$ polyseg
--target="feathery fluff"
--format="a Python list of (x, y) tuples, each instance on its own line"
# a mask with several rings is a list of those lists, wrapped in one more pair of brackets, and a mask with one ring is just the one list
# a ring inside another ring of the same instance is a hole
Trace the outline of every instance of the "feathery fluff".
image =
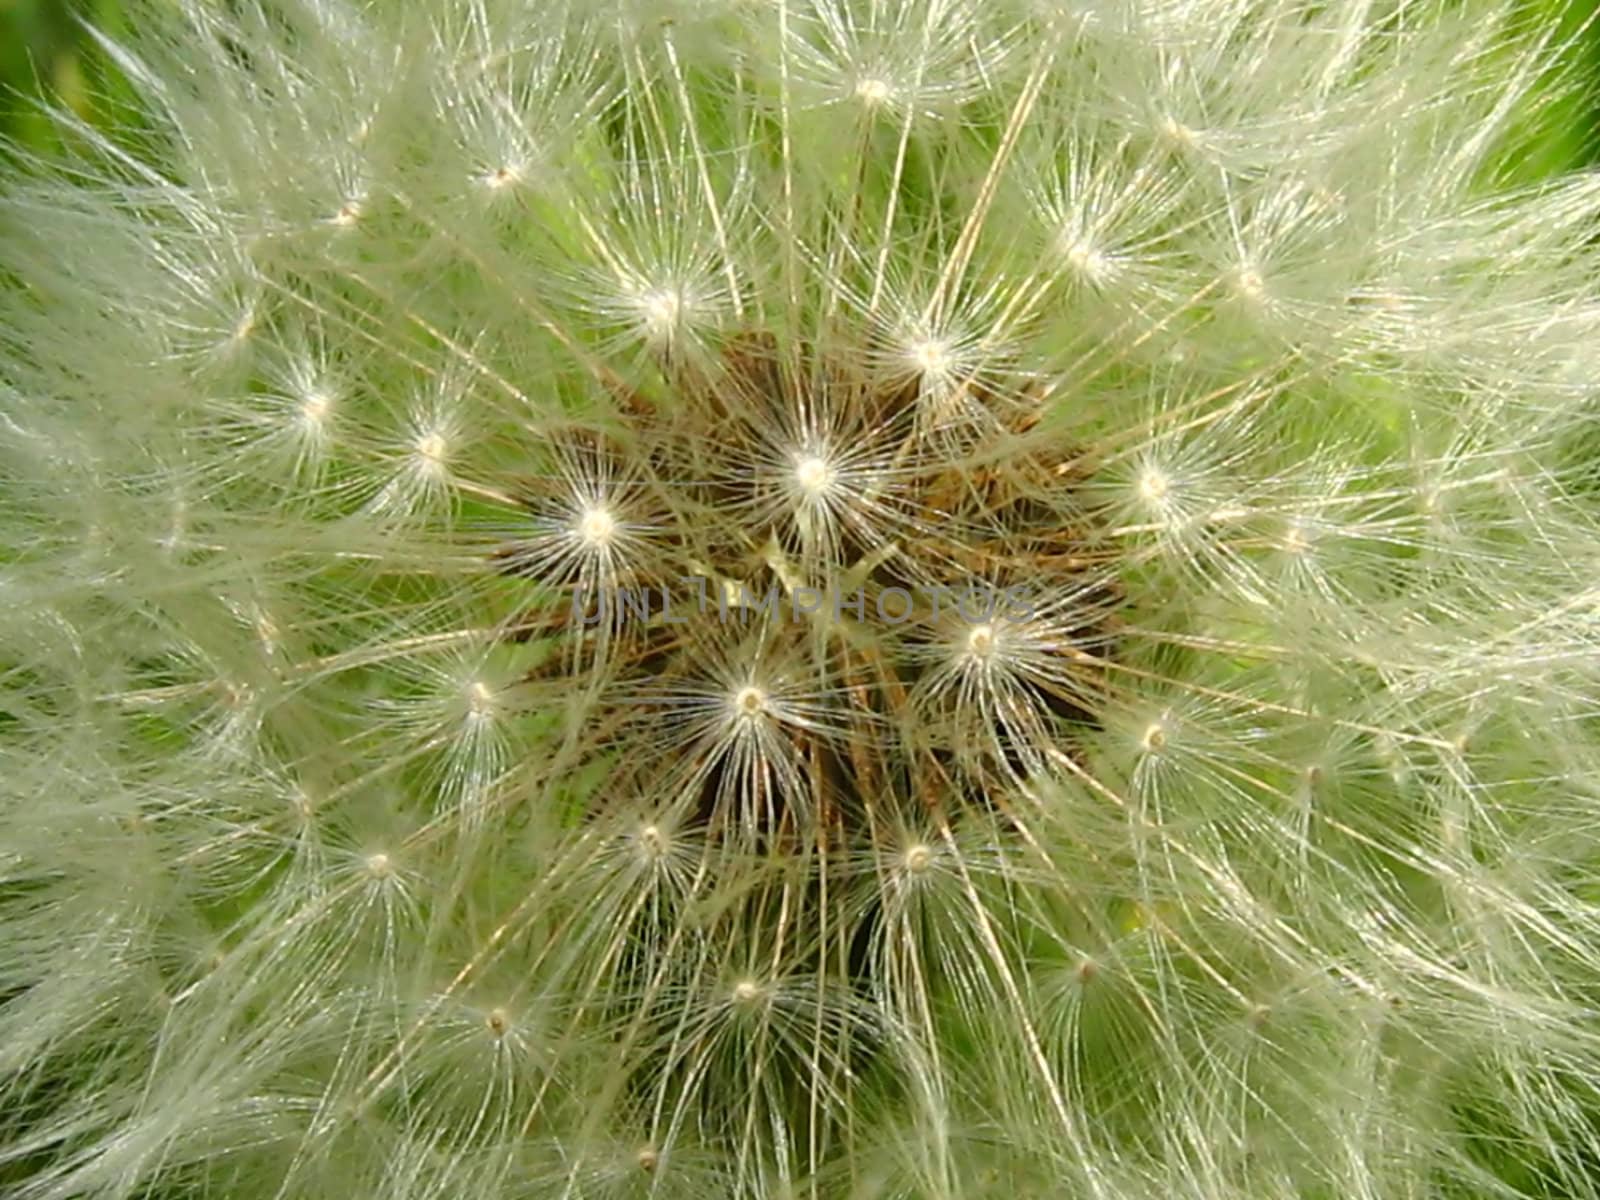
[(295, 1197), (1382, 1198), (1600, 1196), (1600, 305), (1593, 173), (1513, 188), (1506, 164), (1560, 86), (1557, 36), (1512, 2), (1420, 0), (555, 0), (182, 0), (150, 7), (115, 57), (143, 104), (115, 135), (75, 126), (76, 157), (12, 173), (0, 221), (0, 965), (0, 1190), (20, 1200)]

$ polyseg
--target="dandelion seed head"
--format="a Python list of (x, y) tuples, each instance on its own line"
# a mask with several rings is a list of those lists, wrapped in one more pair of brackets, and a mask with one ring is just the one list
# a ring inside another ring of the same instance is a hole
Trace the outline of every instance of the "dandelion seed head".
[(1510, 188), (1508, 162), (1563, 38), (1507, 0), (1411, 5), (1085, 0), (1080, 3), (423, 0), (157, 6), (112, 50), (140, 119), (119, 130), (64, 116), (63, 161), (11, 163), (1, 193), (0, 454), (0, 1106), (7, 1180), (26, 1194), (767, 1195), (1239, 1195), (1590, 1194), (1600, 1051), (1584, 1024), (1600, 971), (1595, 475), (1592, 460), (1596, 182), (1586, 174)]

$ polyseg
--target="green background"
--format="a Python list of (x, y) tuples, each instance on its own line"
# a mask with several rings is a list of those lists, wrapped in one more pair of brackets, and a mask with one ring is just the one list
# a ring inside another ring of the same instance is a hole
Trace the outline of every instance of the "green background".
[(85, 20), (114, 35), (125, 27), (124, 0), (0, 0), (0, 137), (31, 150), (48, 150), (57, 142), (51, 122), (37, 106), (40, 96), (50, 96), (100, 124), (111, 121), (121, 99), (127, 98), (103, 56), (84, 33), (80, 22)]

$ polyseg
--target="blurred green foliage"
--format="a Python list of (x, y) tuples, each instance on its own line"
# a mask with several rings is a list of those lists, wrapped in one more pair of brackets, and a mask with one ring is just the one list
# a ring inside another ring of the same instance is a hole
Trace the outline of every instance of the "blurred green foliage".
[(1578, 166), (1600, 163), (1600, 0), (1530, 0), (1527, 6), (1528, 21), (1556, 24), (1555, 41), (1570, 44), (1566, 64), (1582, 82), (1582, 89), (1529, 120), (1528, 137), (1520, 141), (1520, 162), (1510, 163), (1512, 176), (1520, 181), (1534, 181)]
[(87, 119), (104, 123), (126, 93), (108, 63), (85, 32), (85, 22), (114, 36), (125, 27), (124, 0), (0, 0), (0, 137), (33, 151), (48, 151), (59, 141), (51, 120), (38, 106), (42, 96), (63, 103)]

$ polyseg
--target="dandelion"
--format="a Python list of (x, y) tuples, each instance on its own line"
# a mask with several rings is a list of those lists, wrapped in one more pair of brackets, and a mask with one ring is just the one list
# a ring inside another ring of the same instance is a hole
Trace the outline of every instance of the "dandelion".
[(9, 1197), (1022, 1197), (1595, 1197), (1600, 1146), (1600, 835), (1597, 184), (1591, 171), (1515, 186), (1509, 164), (1570, 85), (1561, 37), (1508, 0), (1328, 5), (1289, 0), (416, 1), (243, 0), (146, 6), (125, 43), (104, 42), (138, 117), (108, 132), (63, 112), (64, 158), (14, 161), (0, 188), (0, 576), (0, 1189)]

